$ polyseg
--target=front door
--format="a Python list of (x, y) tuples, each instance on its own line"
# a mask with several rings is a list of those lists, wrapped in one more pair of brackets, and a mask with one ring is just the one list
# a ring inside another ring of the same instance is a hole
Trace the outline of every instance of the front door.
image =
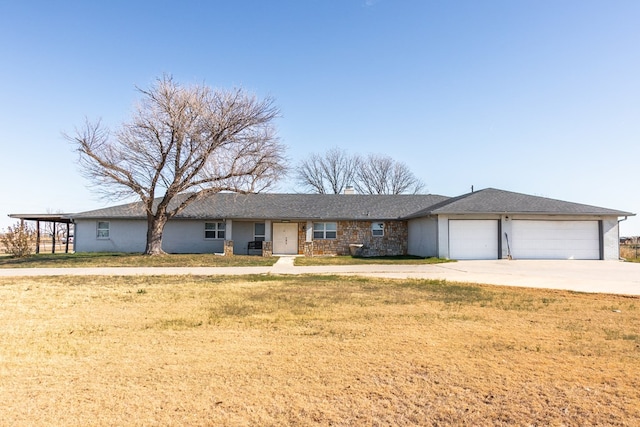
[(298, 254), (298, 227), (297, 223), (273, 223), (273, 253), (286, 255), (287, 254), (294, 255)]

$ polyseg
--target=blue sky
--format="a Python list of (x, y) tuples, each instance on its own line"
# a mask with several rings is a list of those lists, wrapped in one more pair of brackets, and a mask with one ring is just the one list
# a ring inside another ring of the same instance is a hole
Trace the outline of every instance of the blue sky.
[[(432, 193), (454, 196), (476, 189), (491, 187), (640, 213), (638, 182), (640, 171), (640, 11), (639, 1), (539, 0), (446, 1), (442, 0), (136, 1), (60, 1), (0, 0), (0, 184), (0, 229), (10, 224), (9, 213), (75, 212), (104, 206), (111, 203), (95, 198), (79, 172), (71, 145), (60, 135), (81, 125), (86, 117), (114, 126), (127, 119), (138, 96), (135, 86), (146, 88), (162, 73), (172, 74), (178, 81), (224, 88), (240, 86), (261, 96), (272, 95), (283, 113), (277, 124), (293, 165), (309, 153), (341, 147), (352, 153), (381, 153), (406, 163)], [(631, 218), (620, 225), (622, 235), (640, 235), (640, 218)], [(282, 181), (280, 191), (296, 191), (292, 179)]]

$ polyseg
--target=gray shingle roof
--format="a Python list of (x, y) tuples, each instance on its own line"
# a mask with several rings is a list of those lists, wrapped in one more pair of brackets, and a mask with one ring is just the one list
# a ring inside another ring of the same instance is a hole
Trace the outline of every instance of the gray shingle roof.
[(490, 213), (531, 214), (578, 215), (597, 215), (630, 216), (635, 215), (628, 212), (569, 202), (537, 196), (523, 194), (492, 188), (488, 188), (443, 201), (424, 210), (414, 213), (409, 217), (417, 217), (435, 214), (465, 214)]
[[(276, 219), (303, 220), (312, 219), (351, 220), (366, 219), (387, 220), (403, 218), (449, 198), (441, 195), (331, 195), (309, 194), (269, 194), (265, 193), (244, 195), (228, 193), (219, 193), (198, 200), (189, 205), (177, 218), (202, 219)], [(73, 219), (120, 218), (145, 218), (144, 208), (141, 202), (137, 202), (75, 214)]]
[[(306, 220), (382, 220), (405, 219), (441, 214), (484, 214), (489, 213), (575, 215), (595, 215), (632, 216), (632, 213), (489, 188), (453, 198), (437, 195), (358, 195), (282, 194), (269, 194), (265, 193), (244, 195), (229, 193), (214, 194), (194, 202), (175, 218), (190, 219), (255, 219)], [(125, 218), (146, 218), (142, 202), (136, 202), (72, 215), (74, 219)]]

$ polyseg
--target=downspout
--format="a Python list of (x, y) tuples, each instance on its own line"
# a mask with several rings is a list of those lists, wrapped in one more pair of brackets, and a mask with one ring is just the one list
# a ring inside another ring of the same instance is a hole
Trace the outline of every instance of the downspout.
[(625, 259), (620, 256), (620, 223), (627, 220), (629, 218), (626, 216), (625, 215), (624, 219), (618, 220), (618, 234), (617, 241), (619, 256), (619, 260), (623, 261), (627, 261)]

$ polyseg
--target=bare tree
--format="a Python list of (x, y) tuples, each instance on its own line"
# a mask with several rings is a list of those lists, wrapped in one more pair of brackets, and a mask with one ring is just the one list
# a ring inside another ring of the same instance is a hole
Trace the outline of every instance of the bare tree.
[(348, 155), (345, 151), (338, 148), (332, 148), (323, 155), (312, 153), (308, 159), (302, 160), (296, 170), (297, 179), (299, 184), (315, 193), (322, 194), (339, 194), (343, 192), (347, 186), (353, 185), (354, 178), (358, 165), (358, 157)]
[(354, 184), (356, 191), (363, 194), (401, 194), (405, 193), (416, 194), (420, 193), (424, 188), (424, 183), (413, 174), (405, 163), (396, 161), (388, 156), (374, 154), (370, 154), (365, 157), (360, 159)]
[(273, 121), (280, 114), (271, 98), (260, 100), (240, 89), (228, 90), (214, 90), (204, 85), (185, 87), (178, 84), (169, 76), (162, 76), (149, 90), (137, 89), (142, 95), (140, 103), (131, 120), (122, 124), (113, 134), (99, 122), (92, 123), (87, 121), (83, 129), (77, 130), (75, 136), (67, 138), (76, 144), (83, 173), (106, 197), (113, 199), (138, 197), (145, 205), (147, 220), (147, 241), (145, 254), (162, 254), (162, 234), (167, 221), (185, 209), (189, 204), (207, 195), (224, 191), (243, 193), (260, 192), (272, 186), (285, 171), (284, 147), (276, 136)]
[(404, 163), (396, 161), (389, 156), (370, 154), (364, 157), (356, 155), (348, 155), (345, 151), (338, 148), (334, 148), (321, 155), (313, 153), (306, 159), (299, 163), (296, 169), (298, 183), (315, 193), (324, 194), (338, 194), (343, 192), (347, 186), (353, 186), (358, 193), (365, 194), (396, 194), (411, 193), (416, 194), (424, 189), (424, 185), (409, 169)]

